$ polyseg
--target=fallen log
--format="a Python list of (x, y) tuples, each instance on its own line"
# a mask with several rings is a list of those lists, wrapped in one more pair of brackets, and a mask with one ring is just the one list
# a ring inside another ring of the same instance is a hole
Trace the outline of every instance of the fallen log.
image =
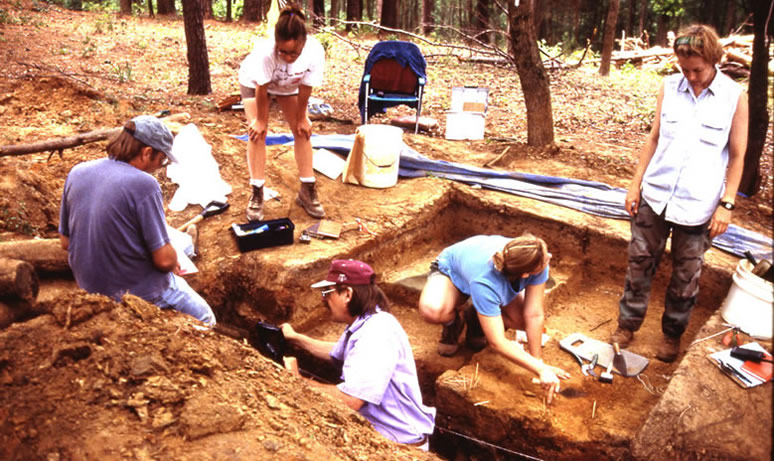
[[(0, 146), (0, 157), (9, 156), (16, 156), (42, 152), (58, 153), (60, 158), (64, 149), (75, 147), (85, 144), (103, 140), (110, 139), (118, 134), (124, 128), (120, 127), (115, 128), (94, 130), (89, 132), (67, 137), (48, 140), (29, 144)], [(181, 124), (191, 118), (188, 113), (177, 113), (161, 119), (169, 127), (174, 135), (182, 128)]]
[(29, 302), (34, 301), (37, 297), (39, 290), (39, 280), (34, 268), (29, 262), (14, 259), (0, 258), (0, 298), (6, 298), (17, 299)]
[(29, 303), (24, 301), (0, 301), (0, 330), (17, 321), (41, 315), (46, 313), (44, 307), (38, 304)]
[(29, 240), (0, 242), (0, 258), (15, 259), (28, 262), (34, 267), (37, 272), (57, 272), (70, 271), (67, 252), (62, 248), (58, 239), (33, 239)]
[(0, 157), (26, 155), (26, 154), (42, 152), (57, 152), (60, 156), (64, 149), (70, 148), (97, 141), (108, 139), (120, 132), (122, 128), (114, 128), (110, 129), (102, 129), (64, 138), (55, 139), (29, 144), (0, 146)]

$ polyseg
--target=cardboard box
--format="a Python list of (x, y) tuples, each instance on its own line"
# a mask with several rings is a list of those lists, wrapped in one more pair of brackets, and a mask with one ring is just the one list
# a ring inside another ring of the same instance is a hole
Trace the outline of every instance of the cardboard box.
[(283, 218), (279, 219), (262, 221), (255, 221), (244, 224), (232, 224), (231, 230), (235, 235), (240, 252), (245, 252), (265, 248), (283, 245), (288, 245), (293, 243), (294, 229), (294, 225), (289, 218)]
[(483, 139), (484, 133), (486, 112), (488, 107), (488, 88), (468, 87), (453, 87), (452, 92), (450, 110), (446, 115), (446, 131), (445, 138), (451, 140), (478, 140)]

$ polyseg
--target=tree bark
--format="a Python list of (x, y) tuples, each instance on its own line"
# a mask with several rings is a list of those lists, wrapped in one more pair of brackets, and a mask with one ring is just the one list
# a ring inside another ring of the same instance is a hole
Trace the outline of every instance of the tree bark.
[(394, 28), (398, 28), (398, 22), (399, 0), (395, 0), (391, 1), (387, 1), (383, 2), (382, 7), (380, 25), (386, 27)]
[(263, 15), (262, 13), (260, 0), (245, 0), (243, 8), (243, 20), (247, 22), (257, 22), (261, 21)]
[(610, 0), (609, 7), (605, 27), (600, 67), (599, 71), (600, 75), (605, 76), (609, 75), (610, 67), (610, 61), (615, 42), (616, 28), (620, 0)]
[(157, 11), (159, 15), (173, 15), (176, 13), (175, 4), (175, 0), (157, 0)]
[(434, 29), (434, 21), (433, 12), (435, 5), (435, 0), (423, 0), (423, 33), (428, 34), (432, 33)]
[[(347, 13), (346, 15), (347, 21), (362, 21), (362, 5), (361, 0), (347, 0)], [(346, 24), (346, 30), (349, 31), (354, 27), (350, 24)]]
[(476, 9), (473, 20), (473, 26), (477, 33), (477, 37), (480, 41), (487, 44), (491, 43), (489, 34), (478, 35), (482, 32), (490, 28), (490, 0), (478, 0), (476, 4)]
[(325, 4), (324, 0), (313, 0), (313, 24), (317, 27), (324, 27), (325, 8)]
[(148, 9), (149, 17), (153, 18), (154, 16), (153, 6), (153, 2), (152, 0), (148, 0)]
[(39, 280), (34, 268), (30, 263), (16, 259), (0, 258), (0, 298), (7, 299), (16, 299), (28, 302), (34, 301), (37, 297), (39, 290)]
[(752, 196), (758, 193), (761, 181), (760, 170), (760, 159), (765, 145), (767, 132), (769, 127), (769, 118), (767, 110), (768, 98), (768, 63), (769, 57), (767, 47), (766, 24), (768, 19), (770, 0), (754, 0), (753, 5), (753, 25), (754, 29), (753, 52), (753, 58), (751, 67), (749, 89), (749, 114), (748, 141), (742, 177), (740, 184), (739, 191), (748, 196)]
[(205, 33), (204, 32), (203, 16), (204, 14), (202, 4), (199, 0), (183, 0), (183, 7), (184, 25), (187, 47), (187, 55), (189, 67), (188, 94), (195, 94), (202, 95), (211, 93), (211, 83), (208, 65), (208, 57)]
[(85, 144), (102, 140), (109, 139), (118, 134), (123, 128), (116, 128), (97, 130), (69, 137), (50, 140), (29, 144), (0, 146), (0, 157), (9, 156), (15, 156), (41, 152), (50, 152), (59, 151), (60, 154), (65, 149), (74, 147)]
[(543, 146), (552, 143), (554, 139), (552, 110), (548, 76), (543, 65), (539, 52), (532, 16), (531, 1), (520, 1), (518, 8), (513, 2), (509, 2), (509, 16), (511, 48), (524, 95), (527, 115), (528, 139), (528, 146)]
[(33, 266), (36, 272), (41, 273), (52, 273), (71, 272), (68, 262), (68, 255), (67, 251), (61, 248), (59, 239), (38, 239), (4, 242), (0, 242), (0, 258), (4, 258), (25, 261)]
[(132, 4), (131, 0), (121, 0), (119, 1), (120, 7), (120, 11), (118, 12), (122, 15), (125, 15), (130, 16), (132, 13)]

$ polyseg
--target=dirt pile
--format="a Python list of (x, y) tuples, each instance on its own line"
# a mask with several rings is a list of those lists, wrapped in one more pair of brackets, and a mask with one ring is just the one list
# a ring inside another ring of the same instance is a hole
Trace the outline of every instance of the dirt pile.
[(76, 290), (51, 305), (51, 313), (24, 323), (17, 323), (0, 334), (0, 403), (0, 459), (359, 459), (435, 459), (419, 450), (391, 443), (371, 430), (369, 423), (343, 405), (309, 387), (243, 343), (200, 328), (185, 316), (165, 311), (129, 295), (120, 303)]

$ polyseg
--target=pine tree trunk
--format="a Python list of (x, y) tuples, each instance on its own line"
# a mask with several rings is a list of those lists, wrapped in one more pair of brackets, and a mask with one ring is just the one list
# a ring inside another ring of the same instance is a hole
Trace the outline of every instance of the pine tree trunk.
[(769, 116), (767, 111), (768, 97), (768, 66), (769, 58), (766, 43), (766, 24), (769, 12), (769, 0), (753, 0), (753, 25), (754, 29), (753, 56), (750, 73), (749, 96), (749, 116), (748, 141), (742, 177), (739, 191), (748, 196), (752, 196), (758, 193), (761, 181), (760, 170), (760, 159), (765, 145), (767, 132), (769, 128)]
[(605, 28), (599, 74), (603, 76), (609, 75), (612, 52), (614, 47), (619, 6), (620, 6), (620, 0), (610, 0), (607, 18), (605, 24)]
[(208, 66), (208, 55), (203, 20), (204, 14), (202, 4), (200, 0), (183, 0), (183, 7), (184, 25), (187, 48), (187, 55), (189, 67), (188, 94), (197, 94), (201, 95), (212, 93), (211, 84)]
[(552, 110), (548, 76), (543, 65), (538, 49), (536, 35), (532, 18), (531, 1), (522, 1), (517, 8), (513, 3), (509, 1), (509, 18), (512, 52), (524, 95), (527, 115), (528, 141), (528, 146), (544, 146), (552, 143), (554, 139)]

